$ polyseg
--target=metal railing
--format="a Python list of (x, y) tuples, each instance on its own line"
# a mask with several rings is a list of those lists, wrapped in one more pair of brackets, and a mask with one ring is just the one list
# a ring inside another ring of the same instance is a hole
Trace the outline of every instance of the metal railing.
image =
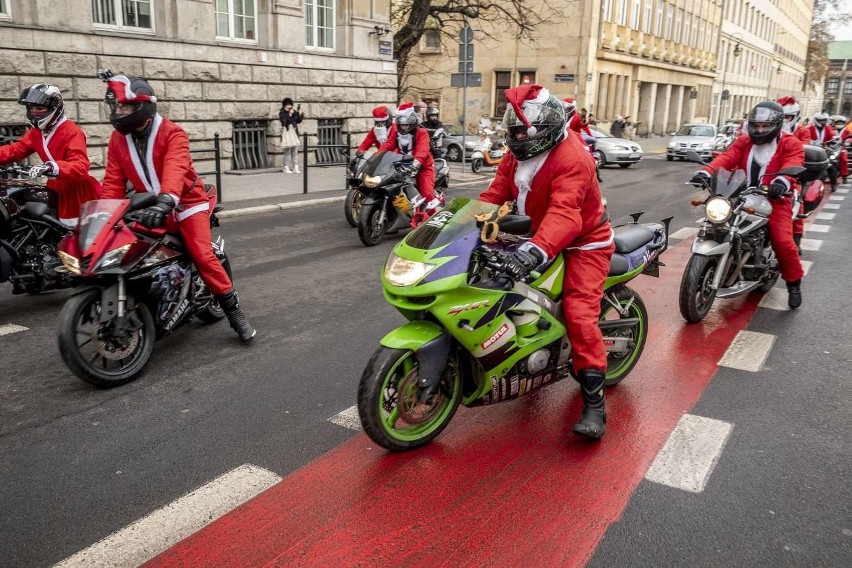
[(248, 120), (234, 121), (232, 139), (233, 144), (232, 159), (232, 167), (237, 170), (269, 168), (269, 158), (267, 148), (267, 129), (270, 119), (254, 119)]
[[(308, 145), (308, 133), (303, 133), (302, 138), (302, 155), (303, 167), (302, 171), (303, 181), (303, 194), (308, 194), (308, 171), (309, 167), (324, 167), (336, 165), (343, 165), (344, 167), (348, 165), (348, 160), (347, 156), (352, 148), (351, 141), (351, 133), (346, 133), (346, 143), (339, 142), (330, 144), (326, 143), (320, 143), (313, 145)], [(309, 150), (316, 150), (318, 159), (321, 153), (325, 157), (325, 161), (316, 160), (315, 164), (308, 164), (308, 154)], [(342, 138), (342, 133), (339, 133), (339, 138)], [(318, 140), (323, 140), (318, 135)]]
[(220, 136), (218, 132), (214, 134), (213, 148), (199, 148), (190, 150), (190, 154), (207, 153), (212, 152), (214, 155), (215, 170), (201, 171), (195, 172), (200, 176), (214, 174), (215, 176), (217, 192), (217, 200), (220, 204), (222, 201), (222, 177)]
[(343, 119), (319, 119), (317, 127), (317, 138), (316, 163), (322, 165), (335, 165), (339, 163), (340, 153), (334, 149), (342, 144), (342, 135)]

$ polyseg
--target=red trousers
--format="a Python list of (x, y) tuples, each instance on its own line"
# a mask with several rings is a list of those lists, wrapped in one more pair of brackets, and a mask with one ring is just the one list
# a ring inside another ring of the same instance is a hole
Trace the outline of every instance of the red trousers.
[(427, 203), (436, 197), (434, 189), (436, 173), (435, 172), (434, 166), (424, 166), (416, 176), (416, 181), (418, 190)]
[(219, 260), (213, 251), (212, 244), (212, 236), (210, 226), (210, 210), (191, 215), (178, 223), (179, 230), (185, 247), (199, 274), (213, 295), (219, 296), (230, 292), (233, 288), (230, 278)]
[(565, 250), (563, 256), (566, 264), (564, 281), (562, 306), (568, 338), (572, 347), (573, 366), (576, 373), (591, 369), (606, 372), (607, 366), (607, 358), (603, 342), (602, 332), (598, 326), (604, 283), (610, 268), (610, 261), (616, 245), (612, 244), (604, 248), (591, 250)]
[(772, 211), (768, 219), (768, 229), (771, 245), (778, 259), (781, 276), (786, 283), (800, 280), (804, 275), (797, 248), (793, 239), (792, 206), (790, 198), (771, 199)]
[(848, 154), (846, 150), (842, 150), (838, 157), (839, 167), (839, 173), (840, 177), (846, 177), (849, 175), (848, 158)]

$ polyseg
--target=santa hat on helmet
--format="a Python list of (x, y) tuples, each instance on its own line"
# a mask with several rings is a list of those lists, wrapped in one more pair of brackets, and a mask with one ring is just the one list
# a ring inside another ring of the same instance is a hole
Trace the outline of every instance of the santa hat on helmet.
[(399, 105), (396, 114), (397, 117), (405, 117), (414, 115), (414, 106), (412, 102), (407, 102)]
[(528, 136), (534, 136), (538, 130), (531, 123), (529, 119), (524, 112), (524, 109), (532, 103), (539, 105), (547, 101), (550, 96), (549, 90), (540, 85), (535, 84), (531, 85), (525, 84), (505, 90), (505, 94), (507, 101), (513, 108), (517, 117), (527, 128), (527, 132)]
[(389, 115), (388, 108), (384, 106), (379, 106), (373, 109), (372, 114), (375, 121), (385, 121), (389, 119)]
[(157, 99), (149, 83), (144, 79), (122, 75), (113, 75), (106, 80), (108, 87), (115, 95), (116, 102), (124, 104), (136, 102), (142, 103), (148, 102), (156, 103)]
[(797, 114), (800, 109), (798, 104), (795, 98), (791, 96), (782, 97), (777, 100), (778, 104), (782, 106), (783, 114), (788, 115)]

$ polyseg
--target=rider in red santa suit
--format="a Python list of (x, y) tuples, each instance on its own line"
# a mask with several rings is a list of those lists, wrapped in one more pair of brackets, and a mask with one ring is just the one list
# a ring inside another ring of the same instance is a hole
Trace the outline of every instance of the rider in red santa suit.
[[(840, 137), (841, 142), (845, 143), (846, 141), (852, 134), (845, 129), (847, 122), (846, 117), (842, 115), (836, 115), (832, 117), (832, 125), (836, 135)], [(848, 154), (844, 144), (844, 147), (841, 151), (838, 158), (839, 174), (843, 178), (843, 183), (847, 183), (849, 173)]]
[(65, 226), (72, 228), (77, 224), (81, 203), (99, 198), (101, 187), (99, 182), (89, 174), (90, 165), (85, 133), (65, 115), (63, 98), (58, 87), (48, 84), (36, 84), (22, 90), (17, 103), (25, 106), (27, 119), (32, 126), (21, 139), (0, 148), (0, 165), (19, 161), (36, 152), (44, 164), (31, 167), (29, 171), (30, 178), (37, 178), (43, 175), (49, 177), (46, 186), (56, 192), (58, 197), (58, 218)]
[(795, 242), (793, 238), (792, 211), (791, 199), (786, 196), (794, 187), (795, 180), (789, 177), (766, 175), (790, 167), (801, 167), (804, 163), (804, 153), (802, 143), (792, 135), (782, 131), (783, 109), (777, 102), (765, 101), (756, 105), (748, 115), (747, 136), (741, 136), (722, 154), (717, 157), (706, 167), (694, 175), (691, 181), (696, 184), (702, 184), (709, 178), (711, 169), (742, 170), (746, 172), (749, 185), (756, 186), (762, 184), (768, 185), (767, 195), (773, 209), (768, 219), (769, 238), (778, 260), (781, 276), (786, 282), (788, 290), (788, 304), (791, 309), (797, 309), (802, 303), (800, 284), (804, 274)]
[(811, 138), (809, 127), (799, 125), (800, 115), (800, 106), (793, 96), (783, 97), (778, 99), (778, 104), (782, 106), (783, 112), (783, 123), (782, 130), (788, 134), (792, 134), (804, 144), (810, 144)]
[(373, 147), (378, 148), (389, 139), (396, 137), (396, 129), (392, 122), (388, 108), (385, 106), (379, 106), (373, 109), (372, 114), (374, 121), (374, 125), (357, 149), (356, 153), (356, 157), (361, 158), (367, 150)]
[(107, 199), (124, 199), (128, 181), (136, 191), (157, 194), (157, 204), (142, 211), (141, 223), (150, 228), (157, 227), (168, 220), (176, 223), (186, 250), (196, 267), (201, 277), (224, 311), (231, 326), (243, 342), (251, 341), (256, 334), (240, 307), (238, 297), (231, 280), (213, 251), (210, 225), (211, 203), (201, 179), (195, 171), (190, 155), (188, 137), (182, 128), (157, 113), (155, 93), (146, 80), (132, 76), (114, 75), (107, 78), (107, 90), (105, 100), (109, 108), (109, 118), (115, 129), (108, 143), (108, 155), (103, 187), (103, 197)]
[(580, 384), (584, 403), (582, 418), (574, 427), (574, 432), (597, 439), (604, 435), (606, 419), (603, 390), (607, 359), (598, 322), (604, 285), (614, 250), (613, 231), (603, 204), (594, 166), (578, 136), (567, 135), (562, 104), (540, 85), (522, 85), (506, 90), (507, 108), (502, 124), (508, 131), (507, 144), (510, 151), (499, 165), (495, 178), (479, 198), (485, 202), (501, 204), (515, 199), (519, 213), (531, 216), (534, 236), (509, 257), (506, 271), (518, 281), (562, 253), (566, 264), (562, 304), (568, 338), (571, 342), (574, 370)]
[(413, 155), (413, 168), (416, 173), (416, 185), (423, 199), (423, 210), (427, 216), (431, 216), (441, 204), (440, 200), (434, 196), (435, 173), (434, 162), (431, 150), (429, 133), (426, 129), (419, 126), (412, 102), (400, 104), (396, 114), (396, 136), (390, 137), (378, 150)]
[(825, 112), (815, 114), (813, 122), (809, 128), (810, 139), (809, 143), (813, 145), (822, 146), (827, 142), (834, 138), (836, 135), (831, 125), (827, 124), (829, 117)]

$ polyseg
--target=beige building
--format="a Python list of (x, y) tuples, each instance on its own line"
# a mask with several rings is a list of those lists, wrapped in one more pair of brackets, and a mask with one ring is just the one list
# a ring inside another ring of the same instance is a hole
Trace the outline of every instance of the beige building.
[(258, 167), (280, 163), (278, 110), (284, 96), (299, 102), (306, 116), (304, 131), (321, 134), (319, 142), (345, 141), (345, 132), (363, 133), (368, 129), (371, 108), (396, 101), (396, 65), (392, 58), (390, 36), (384, 33), (390, 18), (390, 0), (137, 0), (0, 0), (0, 130), (17, 134), (25, 121), (23, 108), (15, 102), (22, 88), (38, 82), (51, 82), (61, 87), (69, 116), (79, 122), (89, 136), (90, 154), (96, 167), (104, 163), (105, 145), (112, 130), (103, 108), (104, 85), (97, 77), (98, 70), (104, 68), (148, 78), (160, 98), (159, 111), (186, 129), (194, 147), (209, 147), (215, 132), (222, 137), (225, 169)]
[[(506, 105), (501, 90), (525, 81), (542, 83), (559, 97), (573, 96), (602, 122), (608, 122), (617, 115), (630, 116), (640, 134), (670, 132), (683, 122), (710, 119), (712, 86), (717, 70), (718, 31), (721, 20), (722, 0), (583, 0), (579, 2), (550, 1), (550, 5), (565, 9), (535, 31), (536, 43), (483, 38), (481, 33), (475, 41), (474, 71), (482, 74), (482, 86), (467, 89), (467, 120), (470, 131), (481, 115), (500, 117)], [(453, 122), (461, 114), (462, 90), (446, 86), (448, 74), (457, 71), (457, 45), (438, 50), (424, 41), (418, 57), (440, 71), (411, 81), (413, 95), (439, 93), (445, 121)]]

